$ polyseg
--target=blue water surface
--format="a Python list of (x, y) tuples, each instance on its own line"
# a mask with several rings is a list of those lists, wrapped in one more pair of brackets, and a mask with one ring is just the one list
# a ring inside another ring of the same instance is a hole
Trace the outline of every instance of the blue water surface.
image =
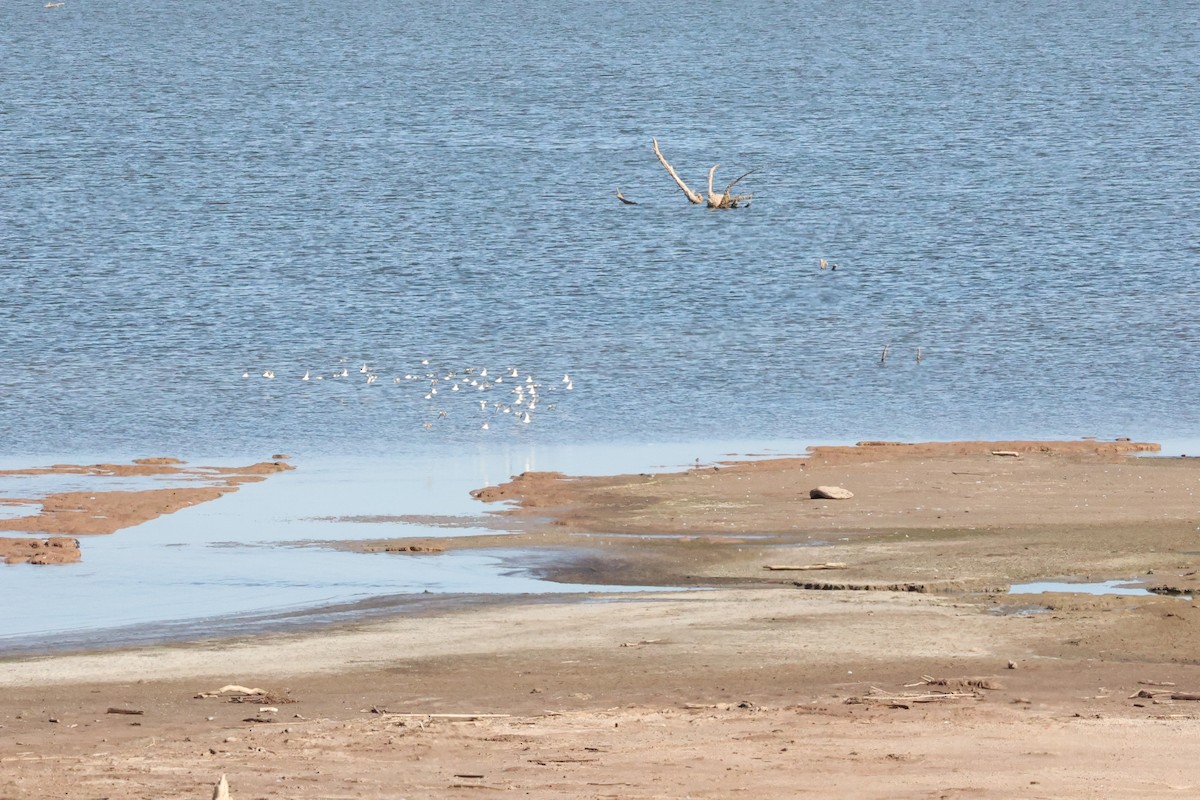
[[(73, 2), (59, 8), (13, 4), (0, 27), (0, 409), (6, 454), (125, 452), (225, 456), (279, 449), (321, 454), (396, 454), (506, 439), (558, 443), (795, 439), (1123, 435), (1158, 439), (1194, 435), (1198, 427), (1200, 182), (1198, 5), (1194, 3), (726, 2), (440, 2)], [(515, 366), (549, 385), (570, 374), (574, 392), (540, 404), (527, 425), (510, 415), (488, 421), (473, 402), (426, 401), (425, 374)], [(750, 208), (718, 213), (689, 205), (654, 158), (651, 136), (693, 187), (719, 161), (718, 182), (764, 165), (739, 186), (756, 195)], [(349, 367), (348, 380), (299, 381)], [(619, 205), (616, 188), (641, 205)], [(362, 363), (380, 375), (368, 386)]]

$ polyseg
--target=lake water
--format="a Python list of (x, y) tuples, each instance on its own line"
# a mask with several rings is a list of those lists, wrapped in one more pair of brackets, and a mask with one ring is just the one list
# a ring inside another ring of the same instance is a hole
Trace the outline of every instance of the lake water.
[[(398, 453), (514, 437), (545, 442), (1118, 435), (1160, 439), (1195, 434), (1200, 420), (1200, 108), (1200, 8), (1195, 3), (721, 2), (441, 2), (70, 2), (58, 9), (11, 3), (0, 30), (0, 332), (0, 408), (6, 453)], [(390, 383), (428, 359), (436, 370), (512, 366), (575, 382), (570, 401), (524, 425), (482, 425), (466, 404), (429, 407), (423, 387)], [(756, 195), (751, 208), (717, 213), (689, 205), (652, 155), (651, 136), (694, 187), (718, 161), (718, 180), (766, 164), (741, 185)], [(349, 365), (353, 380), (315, 385), (298, 379)], [(355, 371), (366, 361), (382, 378), (369, 387)], [(616, 188), (642, 205), (621, 207)]]
[[(0, 454), (29, 461), (151, 455), (406, 459), (594, 445), (1096, 435), (1184, 441), (1200, 429), (1200, 128), (1200, 7), (1196, 3), (716, 2), (453, 2), (261, 3), (68, 0), (62, 8), (7, 3), (0, 29)], [(689, 205), (653, 156), (651, 137), (694, 188), (719, 161), (718, 182), (763, 165), (739, 187), (756, 195), (751, 207), (718, 213)], [(541, 386), (537, 408), (510, 390), (532, 372)], [(640, 205), (618, 204), (617, 188)]]

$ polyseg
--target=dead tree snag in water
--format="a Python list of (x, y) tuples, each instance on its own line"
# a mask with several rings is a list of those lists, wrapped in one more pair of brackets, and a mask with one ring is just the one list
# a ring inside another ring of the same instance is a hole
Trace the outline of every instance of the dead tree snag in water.
[(696, 204), (706, 204), (708, 208), (721, 209), (736, 208), (744, 204), (748, 205), (753, 195), (732, 195), (732, 189), (742, 180), (763, 168), (761, 167), (752, 169), (731, 181), (719, 195), (715, 192), (713, 186), (715, 171), (720, 165), (716, 164), (711, 167), (708, 174), (708, 187), (707, 198), (699, 193), (693, 190), (681, 179), (676, 171), (661, 153), (657, 140), (653, 139), (654, 152), (660, 162), (691, 203)]

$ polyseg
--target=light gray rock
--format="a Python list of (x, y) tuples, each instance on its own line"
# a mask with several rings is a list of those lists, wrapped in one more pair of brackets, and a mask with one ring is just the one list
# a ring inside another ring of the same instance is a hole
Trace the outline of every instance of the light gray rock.
[(828, 499), (841, 500), (853, 498), (853, 493), (846, 489), (836, 486), (820, 486), (810, 491), (810, 498), (815, 499)]

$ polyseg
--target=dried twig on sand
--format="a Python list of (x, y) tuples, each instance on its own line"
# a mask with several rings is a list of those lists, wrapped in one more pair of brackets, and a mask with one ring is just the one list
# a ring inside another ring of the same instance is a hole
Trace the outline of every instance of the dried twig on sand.
[(946, 678), (935, 678), (924, 674), (919, 682), (904, 685), (908, 688), (919, 686), (937, 686), (958, 689), (971, 689), (994, 690), (1002, 688), (999, 684), (989, 678), (981, 677)]
[(385, 709), (373, 711), (375, 713), (392, 717), (401, 718), (436, 719), (460, 721), (469, 721), (485, 719), (497, 719), (510, 718), (510, 714), (488, 713), (412, 713), (390, 712)]

